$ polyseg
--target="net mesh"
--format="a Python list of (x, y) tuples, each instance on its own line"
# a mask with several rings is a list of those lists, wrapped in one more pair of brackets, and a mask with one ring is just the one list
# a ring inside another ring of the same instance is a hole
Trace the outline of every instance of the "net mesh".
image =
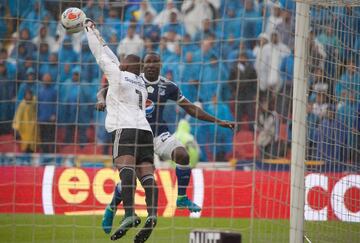
[[(95, 242), (107, 241), (101, 231), (101, 213), (110, 199), (119, 175), (112, 168), (112, 141), (104, 126), (106, 113), (95, 111), (96, 92), (107, 84), (88, 46), (84, 33), (66, 35), (58, 20), (60, 15), (67, 7), (79, 7), (97, 23), (97, 27), (110, 48), (121, 60), (124, 55), (134, 53), (142, 57), (149, 52), (159, 52), (163, 63), (160, 75), (175, 82), (186, 98), (218, 118), (237, 122), (234, 131), (191, 117), (173, 101), (164, 106), (163, 118), (171, 133), (175, 133), (188, 150), (194, 168), (190, 189), (191, 197), (201, 202), (204, 209), (201, 216), (176, 210), (176, 177), (170, 163), (156, 161), (156, 177), (160, 190), (160, 221), (149, 242), (188, 242), (190, 231), (195, 228), (209, 228), (239, 232), (243, 235), (243, 242), (289, 242), (291, 129), (292, 125), (292, 96), (294, 77), (294, 53), (295, 33), (295, 1), (228, 0), (194, 1), (104, 1), (30, 0), (25, 3), (19, 0), (4, 1), (0, 3), (0, 162), (4, 177), (0, 180), (0, 187), (4, 192), (0, 198), (0, 231), (6, 242), (22, 242), (21, 234), (32, 242), (91, 241)], [(354, 242), (360, 238), (359, 115), (360, 74), (359, 65), (360, 35), (360, 17), (359, 1), (301, 1), (310, 4), (310, 30), (306, 54), (308, 80), (306, 130), (305, 223), (304, 234), (309, 242)], [(137, 213), (146, 216), (144, 190), (139, 185), (136, 194)], [(179, 121), (187, 122), (192, 137), (184, 142), (178, 127)], [(135, 40), (128, 37), (131, 28), (135, 28)], [(29, 221), (22, 221), (22, 213), (29, 213)], [(41, 218), (41, 214), (56, 214), (49, 218)]]

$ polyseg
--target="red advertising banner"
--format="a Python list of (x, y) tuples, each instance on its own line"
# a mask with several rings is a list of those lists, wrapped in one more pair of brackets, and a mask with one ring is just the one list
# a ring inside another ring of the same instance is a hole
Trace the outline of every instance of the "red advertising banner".
[[(80, 168), (64, 168), (51, 166), (37, 167), (2, 166), (0, 170), (0, 213), (28, 213), (77, 215), (86, 214), (102, 214), (104, 207), (111, 199), (115, 184), (119, 181), (117, 172), (109, 168), (98, 169)], [(202, 212), (190, 216), (195, 217), (267, 218), (271, 219), (289, 218), (290, 206), (290, 176), (289, 172), (258, 171), (254, 172), (236, 171), (219, 171), (194, 169), (188, 190), (188, 195), (203, 208)], [(335, 173), (321, 174), (310, 173), (305, 178), (306, 191), (305, 220), (339, 220), (351, 222), (360, 222), (360, 175)], [(175, 205), (177, 193), (176, 177), (173, 170), (156, 170), (156, 178), (159, 188), (159, 215), (166, 217), (189, 215), (188, 210), (177, 210)], [(139, 215), (146, 215), (146, 208), (144, 191), (138, 181), (135, 197), (136, 211)], [(120, 215), (122, 210), (117, 210)]]

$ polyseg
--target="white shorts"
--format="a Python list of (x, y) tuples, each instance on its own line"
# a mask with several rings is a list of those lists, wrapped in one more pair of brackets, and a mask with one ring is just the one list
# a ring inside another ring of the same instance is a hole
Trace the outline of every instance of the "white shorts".
[(181, 142), (176, 139), (174, 135), (170, 134), (170, 132), (165, 132), (154, 138), (154, 152), (163, 160), (171, 160), (172, 158), (172, 153), (175, 148), (180, 147), (184, 147)]

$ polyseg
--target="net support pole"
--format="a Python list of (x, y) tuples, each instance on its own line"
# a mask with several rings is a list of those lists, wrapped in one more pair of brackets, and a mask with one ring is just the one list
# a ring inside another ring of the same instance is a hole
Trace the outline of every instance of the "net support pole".
[(305, 168), (306, 134), (306, 128), (307, 78), (307, 71), (306, 67), (307, 61), (307, 43), (309, 31), (309, 4), (298, 2), (296, 4), (296, 18), (295, 37), (294, 60), (294, 75), (293, 98), (292, 128), (291, 171), (291, 183), (290, 214), (290, 243), (303, 243), (304, 231), (304, 214), (305, 192), (305, 185), (304, 180)]

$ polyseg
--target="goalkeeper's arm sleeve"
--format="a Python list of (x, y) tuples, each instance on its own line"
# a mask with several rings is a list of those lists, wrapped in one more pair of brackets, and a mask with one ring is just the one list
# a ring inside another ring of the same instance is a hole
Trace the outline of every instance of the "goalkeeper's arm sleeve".
[(89, 47), (97, 62), (107, 78), (110, 84), (116, 82), (120, 78), (121, 74), (119, 67), (119, 62), (115, 55), (106, 44), (102, 37), (97, 29), (86, 28), (86, 34), (88, 41)]

